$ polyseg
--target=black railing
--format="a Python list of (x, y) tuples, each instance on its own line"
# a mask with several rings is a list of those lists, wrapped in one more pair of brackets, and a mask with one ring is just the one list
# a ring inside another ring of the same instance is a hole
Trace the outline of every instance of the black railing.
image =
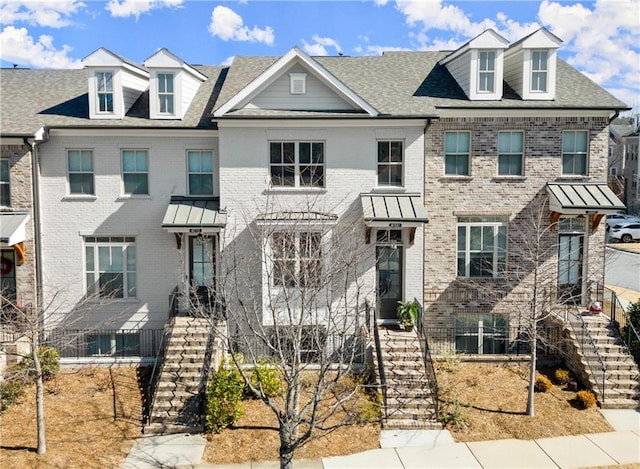
[(422, 351), (422, 357), (424, 366), (431, 392), (434, 409), (435, 419), (437, 420), (439, 413), (438, 407), (439, 391), (436, 374), (427, 338), (424, 328), (424, 314), (422, 306), (417, 300), (414, 300), (418, 305), (417, 333)]
[(107, 358), (148, 358), (156, 356), (161, 343), (163, 329), (52, 329), (44, 332), (43, 345), (55, 347), (58, 351), (61, 358), (73, 358), (77, 359), (106, 357)]
[(383, 403), (384, 419), (388, 418), (387, 393), (387, 385), (382, 353), (381, 344), (379, 334), (379, 329), (375, 323), (375, 309), (372, 313), (373, 318), (374, 344), (376, 350), (377, 361), (372, 365), (377, 368), (380, 388), (382, 395)]

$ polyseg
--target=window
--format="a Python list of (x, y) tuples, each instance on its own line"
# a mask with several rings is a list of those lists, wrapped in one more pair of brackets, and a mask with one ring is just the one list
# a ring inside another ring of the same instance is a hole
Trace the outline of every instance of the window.
[(188, 185), (189, 195), (213, 195), (213, 155), (211, 151), (188, 151)]
[(531, 51), (531, 91), (546, 92), (547, 90), (548, 62), (548, 51), (540, 50), (540, 51)]
[(324, 142), (270, 142), (270, 173), (272, 186), (299, 187), (324, 187)]
[(310, 232), (274, 232), (271, 236), (271, 244), (273, 268), (272, 275), (272, 282), (273, 286), (296, 287), (319, 287), (322, 279), (322, 236), (320, 232), (308, 231)]
[(506, 352), (507, 338), (507, 320), (504, 316), (493, 314), (460, 313), (454, 315), (455, 341), (456, 352), (471, 354), (500, 354)]
[(478, 92), (484, 92), (491, 93), (495, 91), (495, 75), (496, 53), (495, 51), (480, 51), (478, 56), (479, 62), (478, 88)]
[(9, 159), (4, 158), (0, 160), (0, 206), (8, 207), (11, 205), (10, 200), (10, 163)]
[(515, 175), (519, 176), (523, 175), (523, 132), (515, 131), (510, 131), (506, 132), (499, 132), (498, 137), (498, 175)]
[(470, 173), (470, 132), (457, 132), (445, 132), (445, 175), (463, 175), (468, 176)]
[(289, 75), (290, 79), (290, 94), (306, 94), (306, 74), (302, 73), (292, 73)]
[(132, 298), (137, 296), (136, 273), (136, 249), (134, 237), (85, 237), (85, 265), (87, 294), (110, 298)]
[(69, 188), (71, 194), (81, 194), (94, 195), (93, 153), (91, 150), (68, 150), (67, 154), (68, 160)]
[(167, 73), (158, 73), (158, 87), (159, 109), (159, 113), (174, 114), (174, 75)]
[(582, 293), (583, 273), (583, 263), (584, 237), (587, 225), (587, 218), (581, 217), (562, 217), (558, 223), (558, 297), (561, 302), (566, 302), (573, 303), (574, 301), (580, 303), (580, 297)]
[(587, 159), (588, 135), (588, 131), (564, 131), (562, 138), (562, 174), (569, 175), (587, 175)]
[(403, 141), (378, 141), (378, 185), (382, 186), (386, 185), (391, 186), (403, 186)]
[(458, 263), (457, 271), (459, 277), (479, 277), (490, 278), (500, 276), (506, 270), (507, 228), (507, 218), (491, 216), (470, 216), (468, 217), (458, 217), (457, 239)]
[(89, 355), (98, 356), (140, 356), (140, 336), (138, 332), (129, 333), (117, 333), (106, 333), (92, 334), (87, 337)]
[(114, 111), (113, 102), (113, 74), (110, 72), (97, 72), (96, 74), (97, 82), (98, 112), (111, 113)]
[(124, 191), (125, 194), (145, 195), (149, 194), (148, 185), (148, 156), (146, 150), (122, 150), (122, 160)]
[(296, 357), (296, 351), (300, 352), (300, 360), (304, 363), (318, 363), (326, 346), (327, 334), (326, 329), (321, 326), (280, 326), (272, 328), (270, 336), (271, 351), (281, 351), (285, 359), (288, 363), (293, 363)]
[(16, 283), (15, 260), (15, 253), (13, 249), (4, 249), (0, 250), (0, 296), (10, 301), (16, 301)]

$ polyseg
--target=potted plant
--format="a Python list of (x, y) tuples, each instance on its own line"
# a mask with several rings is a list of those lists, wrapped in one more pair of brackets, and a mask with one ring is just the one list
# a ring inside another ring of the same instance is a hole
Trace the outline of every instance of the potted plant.
[(411, 331), (417, 322), (419, 310), (419, 306), (417, 300), (411, 300), (413, 301), (398, 302), (397, 312), (397, 316), (400, 322), (400, 327), (407, 331)]

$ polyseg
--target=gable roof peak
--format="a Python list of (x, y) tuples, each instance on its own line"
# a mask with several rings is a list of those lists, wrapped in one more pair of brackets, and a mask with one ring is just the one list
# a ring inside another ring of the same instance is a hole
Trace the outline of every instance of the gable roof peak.
[(472, 49), (507, 49), (509, 45), (509, 41), (501, 35), (491, 28), (489, 28), (468, 41), (457, 49), (453, 51), (443, 58), (439, 63), (443, 65), (466, 53)]

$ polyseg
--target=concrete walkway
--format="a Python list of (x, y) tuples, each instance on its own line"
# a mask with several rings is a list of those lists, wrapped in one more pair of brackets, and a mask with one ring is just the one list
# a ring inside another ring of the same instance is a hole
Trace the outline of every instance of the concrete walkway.
[[(640, 465), (640, 410), (601, 410), (604, 416), (614, 428), (614, 432), (525, 440), (512, 439), (464, 443), (454, 443), (447, 431), (388, 431), (381, 434), (381, 445), (385, 447), (351, 455), (310, 460), (294, 460), (295, 469), (377, 469), (468, 468), (580, 468), (622, 465)], [(278, 469), (278, 461), (265, 461), (216, 465), (200, 462), (205, 446), (205, 438), (199, 435), (160, 435), (140, 438), (126, 459), (123, 469), (175, 468), (223, 469)]]

